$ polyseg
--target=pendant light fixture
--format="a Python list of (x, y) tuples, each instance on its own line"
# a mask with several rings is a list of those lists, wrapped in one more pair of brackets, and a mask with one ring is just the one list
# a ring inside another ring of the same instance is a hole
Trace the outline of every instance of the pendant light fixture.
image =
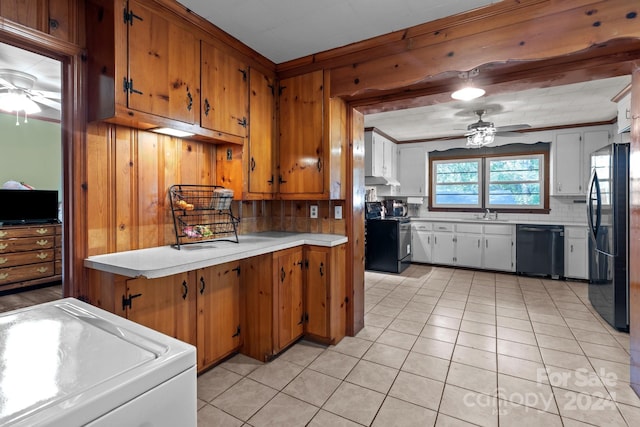
[(473, 78), (479, 75), (479, 70), (476, 68), (468, 72), (462, 72), (457, 76), (466, 81), (461, 89), (457, 90), (451, 94), (452, 98), (457, 100), (468, 101), (481, 97), (485, 94), (485, 90), (473, 86), (472, 79)]

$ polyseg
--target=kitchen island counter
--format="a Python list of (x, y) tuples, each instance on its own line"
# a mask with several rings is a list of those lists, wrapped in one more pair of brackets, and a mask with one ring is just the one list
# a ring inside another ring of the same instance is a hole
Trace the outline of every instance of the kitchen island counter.
[(91, 256), (84, 260), (84, 266), (96, 270), (131, 277), (159, 278), (265, 254), (302, 245), (333, 247), (347, 242), (347, 236), (328, 234), (277, 232), (266, 232), (242, 235), (238, 235), (239, 243), (220, 240), (194, 244), (182, 245), (180, 250), (170, 246), (166, 246)]

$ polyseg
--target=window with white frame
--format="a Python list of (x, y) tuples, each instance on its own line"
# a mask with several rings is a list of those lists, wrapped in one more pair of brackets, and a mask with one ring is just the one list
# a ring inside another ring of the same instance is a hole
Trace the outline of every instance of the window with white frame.
[(547, 162), (545, 153), (519, 153), (511, 154), (494, 154), (477, 157), (462, 157), (435, 159), (431, 162), (431, 194), (430, 207), (436, 209), (472, 210), (485, 209), (513, 211), (523, 210), (532, 211), (545, 209), (547, 188), (545, 166)]

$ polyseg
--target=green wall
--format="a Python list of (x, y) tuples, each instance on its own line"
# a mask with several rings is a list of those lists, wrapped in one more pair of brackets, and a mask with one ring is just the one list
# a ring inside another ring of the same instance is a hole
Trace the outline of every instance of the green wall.
[(0, 112), (0, 186), (8, 180), (13, 180), (26, 183), (37, 189), (48, 190), (58, 190), (60, 201), (62, 197), (61, 189), (62, 167), (61, 127), (59, 123), (50, 122), (29, 118), (28, 123), (24, 123), (24, 116), (20, 115), (19, 126), (16, 126), (16, 115)]

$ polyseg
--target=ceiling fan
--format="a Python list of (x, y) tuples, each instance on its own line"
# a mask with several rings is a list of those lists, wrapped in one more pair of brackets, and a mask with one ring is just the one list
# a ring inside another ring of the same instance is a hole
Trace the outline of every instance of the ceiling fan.
[(467, 131), (464, 135), (467, 139), (467, 146), (480, 147), (490, 144), (494, 141), (495, 136), (505, 136), (507, 137), (520, 136), (521, 134), (515, 131), (531, 128), (531, 126), (527, 124), (520, 124), (507, 126), (495, 127), (493, 122), (482, 121), (482, 116), (487, 112), (484, 110), (474, 110), (474, 114), (478, 115), (478, 121), (468, 125), (467, 127)]
[(521, 136), (521, 134), (515, 131), (532, 128), (527, 124), (520, 124), (505, 126), (495, 127), (493, 122), (482, 121), (482, 116), (486, 114), (486, 110), (474, 110), (474, 114), (478, 116), (478, 121), (468, 125), (467, 128), (467, 132), (465, 136), (473, 135), (483, 130), (487, 130), (491, 129), (495, 136), (507, 136), (505, 137)]
[(15, 70), (5, 69), (0, 69), (0, 98), (5, 97), (16, 99), (19, 97), (24, 97), (34, 102), (59, 111), (61, 110), (61, 94), (58, 92), (39, 90), (33, 89), (38, 78), (30, 74)]

